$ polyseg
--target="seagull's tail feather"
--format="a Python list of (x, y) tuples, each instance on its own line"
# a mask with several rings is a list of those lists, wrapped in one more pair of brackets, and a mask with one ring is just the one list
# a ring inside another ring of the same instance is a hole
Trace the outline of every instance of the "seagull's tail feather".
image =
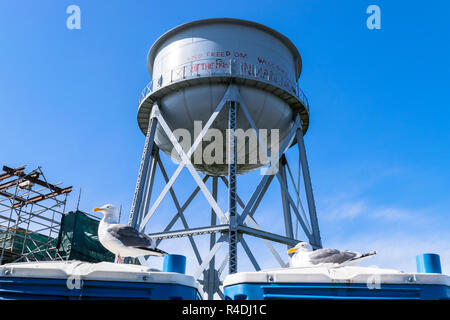
[(377, 253), (374, 250), (373, 252), (365, 253), (357, 256), (340, 264), (340, 266), (352, 266), (368, 258)]
[(374, 255), (376, 254), (376, 251), (371, 251), (373, 252), (370, 252), (362, 254), (360, 258), (362, 258)]
[(370, 252), (362, 254), (359, 256), (351, 259), (350, 261), (360, 261), (369, 257), (376, 254), (376, 251), (371, 251), (373, 252)]
[(169, 254), (168, 253), (160, 249), (156, 248), (141, 247), (135, 247), (139, 249), (149, 251), (149, 255), (153, 255), (162, 256)]

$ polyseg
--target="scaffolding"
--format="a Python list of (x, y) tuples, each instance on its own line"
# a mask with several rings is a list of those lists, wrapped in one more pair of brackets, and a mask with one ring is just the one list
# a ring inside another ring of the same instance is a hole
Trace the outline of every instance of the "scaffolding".
[(0, 264), (16, 262), (63, 260), (67, 259), (61, 251), (56, 248), (60, 229), (61, 219), (65, 212), (67, 196), (72, 191), (72, 187), (60, 187), (61, 183), (52, 184), (48, 182), (40, 166), (26, 174), (24, 166), (13, 168), (3, 166), (3, 172), (0, 172)]

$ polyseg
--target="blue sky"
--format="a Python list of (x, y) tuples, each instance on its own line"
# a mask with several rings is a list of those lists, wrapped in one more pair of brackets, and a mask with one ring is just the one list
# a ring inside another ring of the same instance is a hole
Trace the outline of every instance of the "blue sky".
[[(415, 271), (415, 254), (423, 252), (440, 253), (444, 270), (450, 272), (450, 198), (450, 133), (449, 124), (450, 54), (448, 14), (450, 5), (447, 1), (283, 1), (230, 1), (226, 3), (171, 1), (4, 1), (0, 2), (0, 105), (1, 163), (10, 166), (28, 165), (30, 169), (40, 165), (49, 179), (75, 186), (69, 200), (69, 208), (76, 207), (77, 189), (82, 188), (81, 209), (88, 211), (104, 203), (123, 204), (125, 222), (131, 205), (144, 139), (137, 126), (136, 115), (139, 93), (150, 80), (146, 65), (146, 55), (152, 43), (168, 29), (192, 20), (213, 17), (232, 17), (255, 21), (273, 28), (288, 36), (298, 48), (303, 58), (303, 72), (299, 82), (310, 102), (310, 127), (305, 139), (324, 246), (355, 250), (376, 250), (380, 253), (366, 264)], [(283, 226), (273, 226), (274, 217), (281, 219), (281, 206), (274, 205), (279, 199), (279, 192), (273, 185), (268, 199), (256, 216), (275, 232)], [(68, 30), (66, 9), (71, 3), (81, 7), (81, 30)], [(371, 3), (381, 7), (381, 30), (368, 30), (366, 9)], [(174, 211), (168, 202), (163, 204), (152, 229), (158, 230)], [(254, 175), (238, 179), (239, 192), (245, 200), (252, 190), (248, 186), (258, 178)], [(189, 194), (191, 179), (185, 172), (175, 190), (182, 200)], [(202, 225), (202, 218), (197, 214), (185, 213), (193, 225)], [(163, 243), (161, 248), (184, 251), (184, 247), (173, 243)], [(203, 198), (191, 208), (194, 213), (205, 209)], [(255, 242), (254, 251), (261, 255), (269, 254)], [(207, 241), (201, 238), (198, 245), (206, 251)], [(241, 258), (242, 270), (249, 267), (248, 261)], [(277, 266), (270, 258), (263, 267)], [(290, 150), (287, 158), (295, 161), (295, 154)]]

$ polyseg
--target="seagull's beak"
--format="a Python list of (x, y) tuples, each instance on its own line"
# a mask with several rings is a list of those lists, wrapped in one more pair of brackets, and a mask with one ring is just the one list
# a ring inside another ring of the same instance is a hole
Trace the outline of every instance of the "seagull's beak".
[(103, 208), (94, 208), (93, 211), (96, 212), (100, 212), (104, 210)]
[(290, 254), (297, 252), (298, 249), (296, 248), (291, 248), (289, 249), (288, 249), (287, 253)]

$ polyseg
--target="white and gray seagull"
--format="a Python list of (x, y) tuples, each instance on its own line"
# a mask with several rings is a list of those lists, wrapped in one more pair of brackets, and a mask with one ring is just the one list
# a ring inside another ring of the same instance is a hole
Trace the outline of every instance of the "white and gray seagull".
[(100, 243), (108, 250), (118, 256), (117, 263), (121, 263), (123, 257), (134, 257), (150, 255), (157, 256), (163, 256), (168, 253), (156, 248), (156, 244), (154, 240), (148, 236), (132, 227), (127, 225), (119, 224), (119, 212), (117, 208), (110, 204), (107, 204), (101, 207), (92, 209), (95, 212), (101, 212), (104, 216), (99, 225), (98, 234)]
[(325, 248), (316, 250), (313, 251), (313, 247), (308, 242), (300, 242), (294, 247), (288, 250), (288, 254), (291, 255), (291, 267), (300, 267), (323, 266), (332, 267), (351, 266), (375, 254), (375, 251), (362, 254), (358, 252), (346, 251), (341, 251), (334, 249)]

